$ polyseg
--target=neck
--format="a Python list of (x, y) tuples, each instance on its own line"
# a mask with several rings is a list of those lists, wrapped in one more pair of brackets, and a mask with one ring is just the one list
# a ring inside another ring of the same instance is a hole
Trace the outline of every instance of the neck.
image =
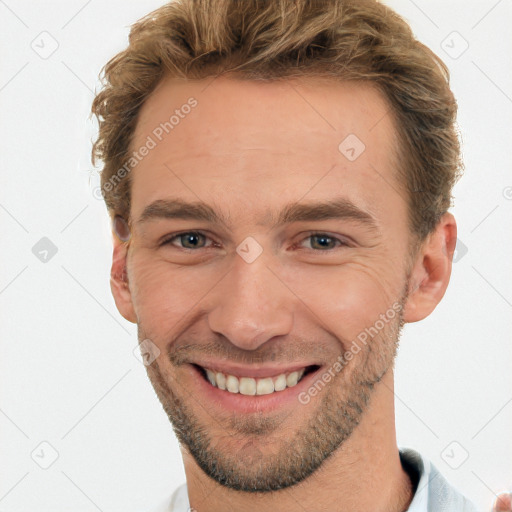
[(350, 437), (320, 467), (315, 473), (297, 485), (270, 493), (250, 493), (237, 491), (224, 487), (211, 479), (199, 468), (185, 447), (181, 447), (184, 462), (190, 506), (198, 512), (224, 512), (228, 503), (231, 510), (295, 512), (299, 509), (309, 510), (361, 512), (371, 510), (375, 512), (402, 512), (407, 510), (414, 493), (410, 478), (401, 465), (396, 440), (394, 417), (393, 376), (390, 370), (375, 388), (370, 404), (363, 418)]

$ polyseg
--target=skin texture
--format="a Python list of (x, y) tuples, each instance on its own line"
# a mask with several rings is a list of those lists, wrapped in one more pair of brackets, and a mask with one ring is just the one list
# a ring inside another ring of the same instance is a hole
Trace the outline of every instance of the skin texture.
[[(370, 85), (305, 78), (266, 83), (220, 78), (192, 82), (166, 78), (142, 107), (131, 148), (139, 148), (156, 127), (193, 96), (199, 103), (132, 171), (131, 240), (125, 244), (115, 237), (111, 284), (117, 307), (125, 318), (138, 324), (139, 340), (150, 339), (161, 355), (146, 369), (180, 441), (191, 506), (199, 512), (227, 510), (296, 511), (298, 507), (318, 511), (346, 510), (405, 511), (413, 496), (413, 485), (399, 461), (394, 420), (393, 366), (401, 325), (426, 318), (439, 303), (448, 285), (457, 229), (453, 216), (447, 213), (415, 254), (411, 254), (406, 196), (395, 176), (395, 131), (385, 98)], [(234, 415), (207, 401), (201, 392), (189, 362), (217, 359), (245, 365), (292, 364), (298, 361), (330, 367), (357, 337), (391, 309), (399, 311), (307, 405), (297, 401), (281, 410)], [(273, 226), (281, 210), (290, 203), (308, 204), (344, 198), (374, 218), (374, 228), (353, 218), (305, 220)], [(154, 200), (203, 201), (225, 217), (225, 224), (202, 220), (153, 218), (140, 222), (142, 213)], [(355, 161), (348, 160), (337, 147), (350, 134), (355, 134), (367, 147)], [(250, 235), (264, 250), (256, 260), (248, 264), (235, 250)], [(199, 230), (198, 238), (174, 236)]]
[(499, 495), (498, 496), (493, 507), (493, 511), (500, 512), (508, 512), (512, 511), (512, 493), (504, 493)]

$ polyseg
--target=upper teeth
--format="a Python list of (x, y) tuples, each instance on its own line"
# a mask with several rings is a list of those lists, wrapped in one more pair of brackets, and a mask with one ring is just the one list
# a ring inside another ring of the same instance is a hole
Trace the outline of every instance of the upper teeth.
[(209, 382), (213, 385), (222, 390), (226, 390), (232, 393), (239, 393), (245, 395), (263, 395), (272, 393), (275, 391), (281, 391), (289, 387), (295, 386), (304, 374), (305, 368), (298, 371), (294, 371), (288, 374), (283, 373), (275, 377), (260, 378), (256, 379), (248, 377), (239, 377), (218, 372), (205, 368)]

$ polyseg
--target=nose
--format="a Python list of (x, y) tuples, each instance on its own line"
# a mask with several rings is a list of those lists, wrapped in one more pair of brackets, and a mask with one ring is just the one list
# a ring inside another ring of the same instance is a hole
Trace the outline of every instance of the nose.
[(294, 295), (278, 277), (279, 273), (267, 266), (265, 259), (261, 256), (249, 264), (236, 254), (230, 271), (212, 291), (210, 298), (212, 306), (209, 311), (208, 320), (211, 330), (224, 336), (234, 345), (245, 350), (255, 350), (261, 345), (275, 336), (281, 336), (289, 334), (293, 326), (293, 309)]

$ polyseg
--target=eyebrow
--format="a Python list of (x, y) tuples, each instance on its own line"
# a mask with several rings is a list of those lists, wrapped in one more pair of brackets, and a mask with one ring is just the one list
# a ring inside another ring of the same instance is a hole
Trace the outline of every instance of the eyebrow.
[[(378, 231), (378, 223), (373, 215), (357, 206), (346, 198), (336, 198), (331, 200), (321, 202), (299, 203), (291, 203), (285, 206), (277, 217), (271, 213), (266, 214), (267, 221), (259, 222), (259, 225), (270, 224), (272, 228), (295, 222), (308, 221), (316, 221), (336, 219), (341, 220), (353, 220), (372, 230)], [(189, 202), (179, 199), (155, 200), (145, 208), (136, 223), (138, 224), (157, 219), (174, 219), (204, 221), (221, 225), (227, 228), (229, 223), (227, 218), (205, 203), (199, 201), (195, 202)]]

